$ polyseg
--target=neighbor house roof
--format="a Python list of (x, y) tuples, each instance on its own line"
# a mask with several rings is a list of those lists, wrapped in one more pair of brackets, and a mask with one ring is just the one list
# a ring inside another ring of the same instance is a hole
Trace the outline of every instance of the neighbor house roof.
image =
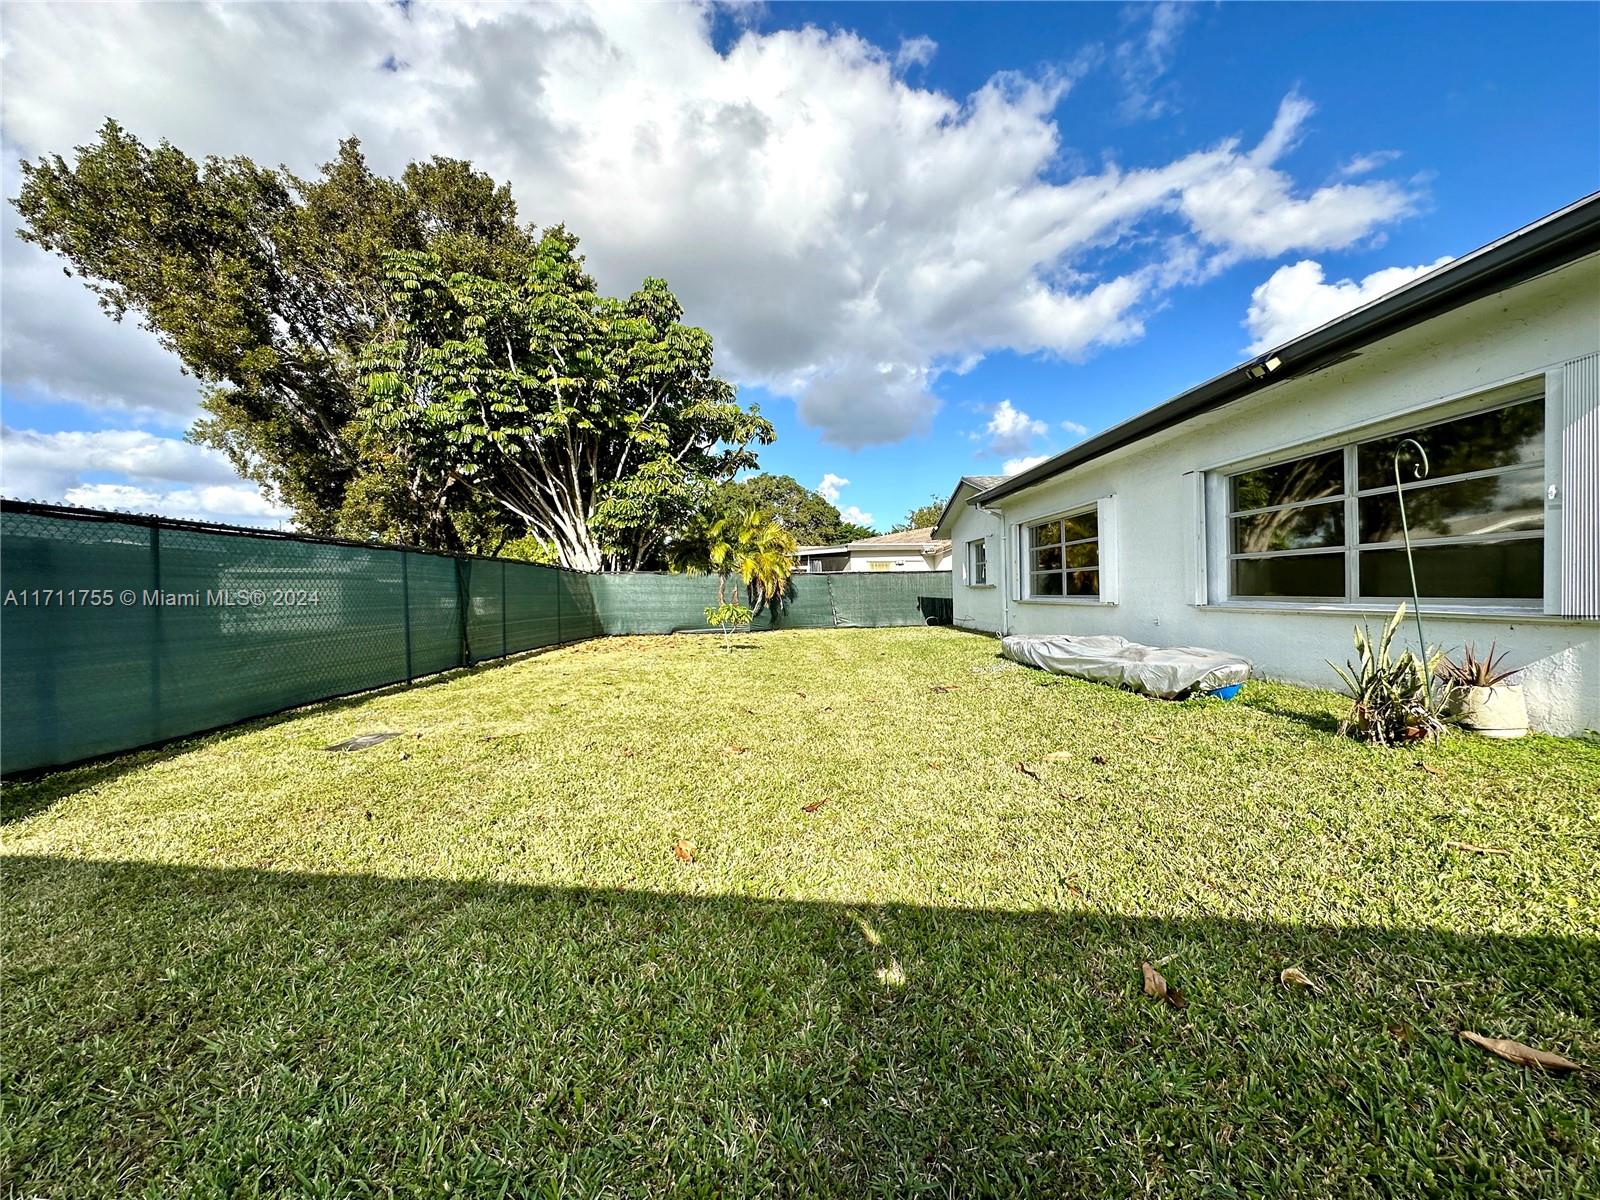
[(913, 548), (921, 550), (947, 547), (949, 542), (934, 537), (934, 527), (916, 529), (891, 533), (858, 540), (849, 543), (849, 549), (878, 550), (892, 550), (898, 548)]
[(987, 504), (1034, 485), (1198, 415), (1243, 398), (1271, 384), (1310, 373), (1358, 353), (1361, 348), (1431, 318), (1600, 251), (1600, 192), (1596, 192), (1388, 293), (1371, 302), (1284, 343), (1026, 470), (981, 491), (975, 500)]

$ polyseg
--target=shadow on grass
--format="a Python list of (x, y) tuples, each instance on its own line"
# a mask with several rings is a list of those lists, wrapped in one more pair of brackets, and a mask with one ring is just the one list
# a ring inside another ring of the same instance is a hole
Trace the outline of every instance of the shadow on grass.
[[(583, 644), (576, 640), (448, 670), (413, 680), (292, 706), (270, 714), (183, 735), (142, 748), (118, 752), (63, 766), (49, 766), (6, 775), (0, 794), (0, 826), (28, 818), (81, 791), (118, 778), (125, 773), (179, 756), (205, 745), (217, 745), (303, 716), (312, 711), (324, 713), (341, 711), (382, 697), (445, 685), (466, 677)], [(24, 790), (9, 785), (28, 783)]]
[[(1579, 1195), (1600, 1187), (1593, 1081), (1524, 1073), (1455, 1040), (1460, 1027), (1596, 1057), (1600, 956), (1588, 941), (1234, 921), (833, 904), (25, 858), (7, 860), (4, 934), (6, 1127), (0, 1185), (13, 1194), (95, 1195), (327, 1190), (476, 1195), (835, 1194), (839, 1195), (1368, 1194)], [(1140, 994), (1140, 962), (1147, 958), (1189, 996), (1178, 1012)], [(1328, 987), (1321, 997), (1284, 990), (1277, 973), (1296, 963)]]

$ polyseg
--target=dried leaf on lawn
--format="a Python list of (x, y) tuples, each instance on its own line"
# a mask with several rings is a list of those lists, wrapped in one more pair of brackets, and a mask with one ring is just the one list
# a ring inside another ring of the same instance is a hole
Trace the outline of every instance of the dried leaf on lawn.
[(1479, 1047), (1507, 1061), (1523, 1067), (1538, 1067), (1553, 1071), (1572, 1071), (1581, 1070), (1581, 1065), (1560, 1055), (1534, 1048), (1513, 1040), (1487, 1037), (1470, 1031), (1461, 1031), (1459, 1035), (1461, 1039)]
[(1072, 756), (1071, 751), (1060, 750), (1048, 754), (1044, 757), (1050, 761), (1064, 761), (1069, 760)]
[(1438, 768), (1419, 759), (1414, 765), (1419, 769), (1427, 773), (1434, 775), (1442, 775), (1445, 773)]
[(679, 840), (673, 847), (675, 856), (681, 861), (692, 864), (696, 859), (697, 848), (694, 842), (687, 840)]
[(1016, 765), (1018, 770), (1027, 776), (1038, 781), (1041, 777), (1024, 762), (1019, 761)]
[(1463, 852), (1490, 855), (1509, 855), (1511, 851), (1503, 848), (1484, 846), (1471, 843), (1455, 841), (1445, 842), (1445, 848), (1458, 850)]
[(827, 803), (827, 798), (823, 798), (802, 806), (802, 811), (809, 814), (817, 812), (821, 808)]
[(937, 693), (945, 693), (957, 690), (957, 685), (951, 684), (934, 685), (931, 690)]
[(1143, 740), (1153, 744), (1160, 745), (1165, 743), (1166, 738), (1158, 735), (1143, 735)]
[(1297, 967), (1291, 966), (1280, 971), (1280, 983), (1287, 987), (1293, 987), (1311, 991), (1320, 994), (1322, 990), (1322, 986), (1307, 975), (1304, 971)]
[(1145, 994), (1163, 1001), (1175, 1009), (1180, 1010), (1186, 1008), (1187, 1002), (1181, 991), (1169, 985), (1163, 976), (1148, 962), (1142, 962), (1143, 987)]

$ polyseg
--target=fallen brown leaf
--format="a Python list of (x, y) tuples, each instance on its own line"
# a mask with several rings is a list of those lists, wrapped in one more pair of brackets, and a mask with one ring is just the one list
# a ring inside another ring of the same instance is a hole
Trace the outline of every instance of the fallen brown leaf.
[(940, 685), (934, 685), (930, 690), (937, 693), (945, 693), (957, 690), (957, 685), (949, 684), (942, 684)]
[(1037, 781), (1041, 778), (1035, 771), (1028, 767), (1026, 763), (1019, 761), (1016, 765), (1019, 771), (1029, 777)]
[(748, 752), (748, 747), (740, 745), (729, 746), (730, 752), (734, 754), (743, 754)]
[(809, 814), (817, 812), (827, 803), (827, 799), (823, 798), (802, 806), (802, 811)]
[(681, 840), (675, 843), (673, 850), (676, 857), (681, 861), (688, 863), (695, 862), (697, 849), (694, 842), (686, 840)]
[(1049, 753), (1044, 757), (1050, 761), (1064, 761), (1072, 758), (1072, 753), (1068, 751), (1062, 750)]
[(1403, 1024), (1395, 1024), (1387, 1027), (1388, 1033), (1397, 1040), (1403, 1042), (1409, 1042), (1411, 1035), (1411, 1031), (1409, 1027)]
[(1442, 775), (1445, 773), (1438, 768), (1424, 761), (1418, 760), (1413, 764), (1419, 769), (1427, 773), (1434, 775)]
[(1146, 995), (1162, 1000), (1175, 1009), (1180, 1010), (1186, 1008), (1187, 1002), (1180, 989), (1170, 986), (1162, 975), (1148, 962), (1141, 962), (1141, 968), (1143, 979), (1143, 989)]
[(1280, 972), (1280, 983), (1287, 987), (1294, 987), (1320, 994), (1322, 990), (1321, 985), (1314, 981), (1298, 967), (1290, 966)]
[(1503, 848), (1483, 846), (1465, 842), (1449, 841), (1445, 843), (1445, 848), (1459, 850), (1463, 852), (1491, 855), (1497, 854), (1502, 855), (1509, 855), (1511, 851)]
[(1581, 1065), (1560, 1055), (1534, 1048), (1513, 1040), (1486, 1037), (1471, 1031), (1460, 1031), (1460, 1038), (1516, 1065), (1527, 1067), (1538, 1067), (1553, 1071), (1571, 1071), (1582, 1070)]
[(1143, 740), (1153, 744), (1161, 745), (1165, 743), (1166, 738), (1156, 735), (1143, 735)]
[(807, 692), (797, 690), (796, 693), (800, 698), (807, 698)]

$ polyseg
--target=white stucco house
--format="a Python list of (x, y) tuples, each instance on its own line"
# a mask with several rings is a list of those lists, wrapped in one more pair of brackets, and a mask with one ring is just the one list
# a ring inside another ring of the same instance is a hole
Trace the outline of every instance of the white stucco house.
[[(1396, 496), (1394, 452), (1404, 445), (1400, 468), (1429, 640), (1451, 651), (1496, 643), (1519, 666), (1534, 726), (1560, 734), (1600, 728), (1600, 198), (1599, 192), (1215, 377), (1018, 475), (962, 479), (933, 533), (954, 543), (953, 608), (956, 625), (998, 633), (1118, 634), (1145, 643), (1200, 645), (1243, 654), (1266, 677), (1336, 687), (1326, 660), (1345, 661), (1355, 622), (1380, 623), (1410, 591)], [(1410, 438), (1427, 453), (1427, 474), (1414, 481)]]
[(943, 571), (951, 569), (951, 542), (946, 538), (935, 537), (933, 528), (923, 528), (867, 538), (837, 546), (807, 546), (797, 548), (797, 570), (803, 573), (834, 573), (850, 571)]

